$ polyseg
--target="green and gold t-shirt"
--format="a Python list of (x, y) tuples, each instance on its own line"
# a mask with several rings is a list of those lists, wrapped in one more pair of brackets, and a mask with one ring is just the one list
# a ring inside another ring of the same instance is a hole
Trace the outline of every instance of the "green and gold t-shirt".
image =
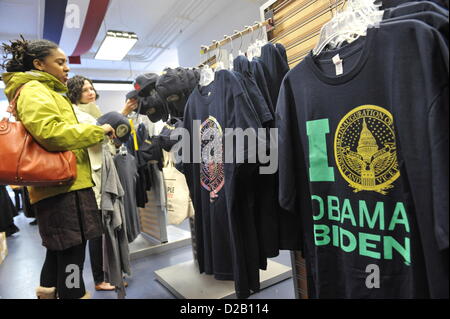
[(303, 217), (300, 227), (305, 243), (304, 254), (312, 280), (308, 282), (310, 295), (319, 298), (448, 298), (448, 49), (439, 32), (419, 21), (405, 20), (369, 29), (366, 37), (362, 37), (336, 50), (322, 52), (318, 57), (310, 55), (285, 77), (278, 102), (276, 118), (278, 130), (279, 162), (279, 199), (282, 207)]

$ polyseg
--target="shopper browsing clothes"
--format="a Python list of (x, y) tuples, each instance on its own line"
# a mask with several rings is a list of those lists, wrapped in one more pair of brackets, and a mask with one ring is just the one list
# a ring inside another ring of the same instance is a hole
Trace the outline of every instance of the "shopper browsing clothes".
[[(93, 85), (92, 80), (78, 75), (68, 80), (68, 96), (73, 104), (75, 113), (80, 123), (89, 123), (96, 124), (98, 118), (102, 116), (100, 109), (95, 103), (99, 96)], [(102, 249), (103, 243), (102, 236), (89, 240), (89, 249), (91, 265), (96, 291), (110, 291), (116, 288), (105, 281), (105, 277), (103, 269), (103, 256)], [(88, 148), (89, 157), (91, 166), (92, 178), (95, 184), (94, 189), (98, 207), (100, 211), (101, 191), (102, 153), (103, 149), (101, 143)], [(125, 117), (133, 111), (137, 107), (137, 99), (127, 100), (127, 102), (121, 112)]]
[(43, 246), (47, 248), (46, 258), (41, 272), (40, 285), (36, 290), (37, 297), (43, 299), (53, 299), (57, 296), (62, 299), (89, 298), (90, 294), (86, 291), (82, 275), (85, 256), (86, 241), (99, 237), (102, 233), (101, 217), (97, 208), (90, 169), (87, 148), (103, 141), (105, 134), (115, 138), (115, 130), (108, 124), (100, 126), (89, 124), (79, 124), (69, 99), (65, 96), (69, 69), (66, 55), (55, 43), (46, 40), (26, 41), (23, 37), (8, 44), (3, 43), (2, 46), (7, 58), (1, 66), (8, 72), (1, 75), (5, 83), (5, 93), (11, 102), (17, 91), (23, 86), (17, 105), (17, 117), (37, 142), (49, 151), (73, 151), (77, 160), (77, 178), (71, 185), (51, 187), (29, 187), (30, 200), (35, 210)]

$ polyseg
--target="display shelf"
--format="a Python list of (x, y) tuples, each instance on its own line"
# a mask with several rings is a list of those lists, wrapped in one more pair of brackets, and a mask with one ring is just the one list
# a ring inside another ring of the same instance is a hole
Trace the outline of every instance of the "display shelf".
[(167, 226), (167, 231), (168, 241), (162, 244), (160, 241), (149, 236), (142, 232), (133, 242), (129, 244), (130, 252), (130, 259), (133, 260), (160, 253), (168, 251), (174, 249), (191, 245), (191, 236), (190, 232), (179, 228), (172, 225)]
[[(180, 299), (234, 299), (236, 298), (234, 281), (226, 281), (216, 280), (213, 275), (200, 274), (196, 262), (192, 260), (187, 262), (182, 263), (155, 271), (156, 279), (174, 295)], [(260, 290), (264, 289), (270, 286), (292, 277), (292, 273), (291, 268), (268, 259), (267, 271), (260, 271)]]

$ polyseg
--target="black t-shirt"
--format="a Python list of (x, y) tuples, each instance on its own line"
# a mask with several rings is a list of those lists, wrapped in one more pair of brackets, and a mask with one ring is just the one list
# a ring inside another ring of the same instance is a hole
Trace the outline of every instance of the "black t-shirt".
[[(256, 132), (262, 125), (245, 92), (236, 76), (231, 72), (223, 70), (215, 73), (215, 80), (207, 86), (196, 88), (189, 98), (184, 115), (184, 127), (189, 131), (191, 140), (191, 148), (195, 145), (194, 141), (201, 141), (200, 149), (202, 156), (201, 163), (193, 163), (194, 157), (192, 148), (190, 154), (190, 163), (184, 162), (184, 170), (196, 213), (195, 220), (195, 225), (197, 249), (200, 271), (212, 274), (218, 279), (234, 279), (237, 296), (243, 298), (249, 295), (250, 289), (255, 290), (259, 289), (258, 255), (259, 251), (256, 235), (254, 231), (254, 220), (248, 219), (246, 213), (242, 208), (248, 206), (235, 199), (243, 196), (237, 196), (235, 183), (240, 165), (236, 164), (236, 153), (230, 162), (224, 162), (225, 157), (224, 148), (226, 129), (232, 129), (239, 128), (244, 129), (251, 128)], [(246, 148), (243, 155), (244, 160), (250, 156), (250, 149)], [(194, 124), (194, 120), (199, 121), (200, 126)], [(251, 266), (248, 261), (256, 261)]]
[(265, 65), (263, 61), (258, 58), (254, 58), (251, 62), (251, 66), (255, 79), (256, 83), (270, 110), (274, 113), (275, 107), (272, 101), (269, 88), (271, 87), (270, 74)]
[(281, 43), (276, 43), (275, 45), (278, 51), (286, 65), (288, 65), (288, 61), (286, 49)]
[(130, 243), (134, 241), (141, 232), (136, 196), (136, 191), (138, 175), (136, 160), (131, 154), (121, 155), (119, 154), (114, 157), (114, 161), (121, 184), (125, 192), (124, 201), (124, 210), (126, 221), (127, 238)]
[[(286, 76), (282, 86), (276, 116), (279, 129), (280, 179), (279, 201), (283, 207), (302, 216), (302, 229), (306, 244), (305, 255), (313, 280), (312, 285), (318, 298), (448, 298), (448, 67), (448, 50), (440, 34), (434, 29), (419, 21), (406, 20), (369, 29), (365, 38), (361, 38), (335, 51), (324, 52), (318, 57), (308, 56)], [(338, 76), (332, 59), (338, 52), (343, 62), (344, 73)], [(380, 278), (379, 286), (374, 278)]]
[(418, 20), (423, 22), (439, 31), (447, 42), (448, 45), (449, 33), (449, 22), (448, 17), (442, 15), (434, 12), (418, 12), (416, 13), (410, 14), (402, 16), (398, 16), (394, 18), (390, 18), (383, 21), (382, 23), (387, 23), (405, 20), (409, 19)]
[[(411, 2), (424, 2), (426, 1), (422, 1), (400, 0), (383, 0), (381, 1), (383, 9), (393, 8)], [(432, 2), (444, 8), (449, 8), (449, 4), (448, 0), (430, 0), (426, 2)]]
[(383, 19), (388, 19), (420, 12), (427, 12), (425, 11), (434, 12), (446, 16), (448, 19), (449, 11), (434, 3), (429, 1), (421, 1), (419, 2), (412, 2), (406, 3), (397, 7), (392, 8), (384, 10)]
[[(266, 81), (270, 78), (270, 85), (269, 90), (273, 105), (277, 104), (278, 95), (281, 84), (285, 74), (289, 71), (289, 67), (286, 61), (280, 53), (280, 49), (273, 44), (272, 43), (268, 43), (261, 48), (261, 55), (260, 59), (265, 65), (269, 73), (268, 76), (266, 73)], [(281, 44), (278, 45), (281, 46)]]
[(251, 65), (247, 58), (244, 56), (238, 56), (234, 61), (234, 66), (233, 68), (236, 73), (235, 75), (241, 83), (241, 85), (246, 92), (253, 106), (253, 107), (257, 114), (261, 123), (265, 126), (270, 124), (274, 119), (272, 111), (267, 104), (257, 84), (252, 72)]

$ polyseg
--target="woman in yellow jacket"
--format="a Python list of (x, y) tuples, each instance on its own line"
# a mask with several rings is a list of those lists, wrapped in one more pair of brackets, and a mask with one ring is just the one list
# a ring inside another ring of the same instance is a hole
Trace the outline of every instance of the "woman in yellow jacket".
[(87, 240), (98, 237), (102, 233), (101, 218), (96, 205), (88, 153), (86, 148), (103, 141), (105, 134), (115, 137), (114, 129), (109, 125), (99, 126), (79, 123), (74, 113), (71, 102), (66, 96), (69, 69), (66, 55), (55, 43), (45, 40), (27, 41), (23, 38), (1, 46), (9, 58), (2, 66), (8, 72), (1, 74), (5, 84), (5, 93), (9, 100), (13, 99), (17, 90), (23, 87), (17, 102), (17, 116), (36, 141), (49, 151), (73, 151), (77, 159), (77, 178), (71, 185), (52, 187), (29, 187), (30, 200), (35, 209), (42, 243), (47, 249), (46, 258), (41, 272), (40, 285), (36, 291), (38, 298), (52, 299), (58, 297), (63, 299), (90, 298), (85, 288), (82, 274)]

